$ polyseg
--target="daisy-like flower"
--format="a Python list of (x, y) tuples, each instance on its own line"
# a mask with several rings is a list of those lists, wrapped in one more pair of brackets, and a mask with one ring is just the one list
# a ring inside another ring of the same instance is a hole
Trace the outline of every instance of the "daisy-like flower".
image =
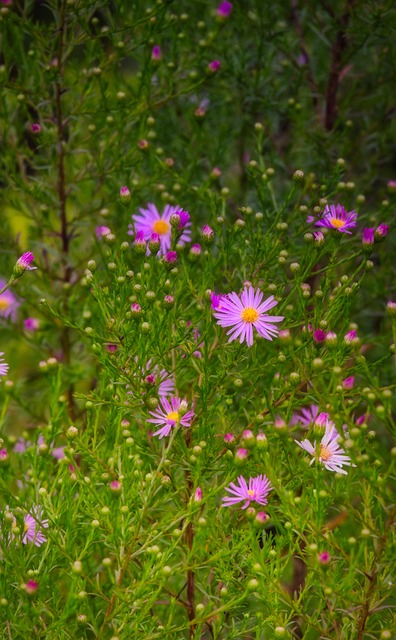
[(42, 531), (40, 527), (47, 528), (48, 526), (48, 520), (42, 520), (42, 513), (40, 508), (33, 508), (33, 515), (29, 512), (24, 518), (24, 535), (22, 539), (22, 543), (25, 544), (32, 542), (38, 547), (42, 544), (47, 541), (47, 539)]
[(161, 427), (152, 435), (156, 436), (158, 435), (159, 439), (169, 435), (171, 429), (179, 425), (186, 427), (189, 427), (194, 416), (194, 412), (192, 410), (185, 412), (187, 405), (186, 400), (181, 401), (179, 397), (171, 397), (170, 401), (166, 398), (161, 398), (160, 402), (162, 406), (153, 412), (149, 412), (152, 417), (146, 421)]
[(350, 466), (356, 466), (351, 463), (350, 457), (346, 455), (343, 449), (339, 446), (338, 441), (340, 436), (333, 423), (329, 420), (326, 425), (326, 430), (318, 446), (315, 440), (314, 445), (307, 439), (300, 442), (296, 440), (295, 441), (299, 446), (313, 456), (310, 465), (316, 458), (327, 470), (346, 475), (348, 472), (343, 469), (343, 465)]
[(4, 354), (4, 352), (0, 352), (0, 376), (6, 376), (8, 372), (9, 366), (4, 360), (1, 356), (5, 355)]
[[(136, 214), (132, 216), (134, 223), (136, 234), (140, 231), (144, 233), (144, 238), (147, 242), (153, 233), (159, 234), (161, 248), (160, 249), (161, 254), (164, 255), (170, 250), (171, 244), (171, 228), (170, 219), (173, 214), (183, 212), (182, 207), (176, 206), (166, 205), (161, 215), (154, 204), (148, 202), (147, 209), (141, 208), (139, 210), (141, 215)], [(187, 243), (191, 241), (191, 222), (189, 219), (183, 228), (183, 232), (178, 241), (181, 244)]]
[(319, 407), (313, 404), (308, 407), (301, 409), (301, 414), (297, 413), (293, 415), (292, 419), (289, 424), (292, 426), (298, 424), (304, 428), (309, 428), (315, 426), (326, 426), (326, 424), (329, 419), (329, 415), (324, 412), (319, 412)]
[(238, 484), (232, 483), (224, 489), (232, 495), (222, 498), (222, 507), (230, 506), (244, 501), (245, 502), (241, 509), (246, 509), (250, 504), (251, 502), (255, 502), (263, 506), (267, 504), (267, 498), (268, 494), (273, 488), (268, 478), (264, 475), (260, 474), (259, 476), (249, 479), (249, 485), (242, 476), (238, 476)]
[(282, 316), (269, 316), (265, 312), (277, 305), (277, 302), (272, 295), (262, 303), (263, 294), (258, 288), (256, 292), (252, 286), (247, 286), (239, 297), (237, 293), (233, 292), (221, 298), (221, 305), (215, 310), (214, 315), (219, 325), (223, 327), (232, 327), (226, 334), (230, 336), (227, 342), (231, 342), (238, 338), (241, 345), (245, 340), (249, 348), (253, 343), (253, 326), (260, 336), (271, 341), (273, 336), (277, 336), (279, 329), (271, 324), (280, 322), (285, 318)]
[(323, 218), (319, 220), (315, 223), (315, 226), (325, 227), (335, 229), (340, 232), (351, 234), (350, 228), (356, 227), (356, 223), (357, 215), (354, 211), (348, 212), (342, 205), (338, 204), (336, 205), (332, 204), (325, 207), (323, 214)]
[[(17, 314), (17, 310), (20, 305), (15, 295), (8, 289), (1, 294), (0, 295), (0, 316), (4, 317), (15, 322)], [(4, 280), (0, 280), (0, 291), (6, 286), (6, 282)]]

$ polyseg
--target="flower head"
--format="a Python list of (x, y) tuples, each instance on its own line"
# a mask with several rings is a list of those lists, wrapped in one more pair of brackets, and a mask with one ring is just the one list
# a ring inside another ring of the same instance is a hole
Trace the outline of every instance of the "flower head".
[(29, 512), (24, 518), (24, 535), (22, 539), (22, 544), (27, 544), (32, 541), (36, 546), (41, 546), (47, 539), (39, 527), (48, 528), (48, 520), (41, 520), (42, 514), (41, 510), (38, 506), (38, 508), (33, 508), (33, 515)]
[(340, 204), (334, 205), (326, 205), (323, 213), (324, 217), (316, 222), (315, 226), (327, 227), (339, 231), (339, 232), (351, 234), (350, 228), (352, 228), (356, 226), (357, 213), (353, 211), (349, 212)]
[(277, 305), (277, 302), (272, 295), (262, 303), (263, 293), (258, 289), (255, 291), (251, 285), (245, 288), (240, 296), (234, 292), (222, 297), (220, 306), (215, 310), (214, 315), (219, 325), (223, 327), (232, 327), (226, 334), (230, 336), (228, 342), (231, 342), (238, 337), (241, 344), (245, 341), (249, 347), (253, 345), (253, 326), (260, 336), (271, 341), (273, 336), (278, 335), (278, 329), (271, 324), (283, 321), (283, 316), (269, 316), (265, 312)]
[(220, 68), (221, 64), (219, 60), (215, 59), (208, 64), (208, 71), (210, 71), (212, 73), (216, 73)]
[(28, 331), (35, 331), (39, 329), (40, 325), (40, 320), (36, 318), (32, 317), (31, 317), (24, 319), (24, 329)]
[(102, 225), (97, 227), (96, 226), (95, 232), (98, 239), (100, 239), (107, 235), (111, 233), (111, 231), (109, 227)]
[(220, 18), (226, 18), (231, 14), (233, 7), (232, 3), (227, 1), (228, 0), (224, 0), (219, 6), (217, 9), (217, 13)]
[(321, 329), (315, 329), (313, 335), (313, 340), (317, 343), (321, 343), (325, 341), (326, 335), (325, 331), (324, 331)]
[(249, 479), (249, 485), (242, 476), (238, 476), (238, 485), (231, 483), (225, 490), (232, 495), (222, 498), (223, 507), (239, 503), (245, 501), (241, 509), (246, 509), (250, 504), (251, 502), (255, 502), (263, 506), (267, 504), (267, 498), (268, 494), (272, 489), (271, 483), (265, 475), (260, 474), (259, 476)]
[(306, 408), (302, 408), (300, 414), (297, 413), (293, 415), (292, 419), (290, 422), (290, 426), (298, 424), (304, 428), (310, 428), (314, 426), (325, 426), (326, 422), (329, 418), (328, 414), (324, 412), (319, 412), (319, 407), (313, 404)]
[(37, 135), (41, 133), (42, 129), (40, 124), (38, 123), (32, 123), (30, 127), (32, 133)]
[(32, 579), (30, 579), (24, 586), (25, 590), (28, 595), (32, 595), (37, 591), (39, 584), (38, 586), (38, 582)]
[(128, 204), (131, 198), (131, 196), (129, 188), (126, 186), (121, 186), (120, 189), (120, 199), (123, 205), (124, 204)]
[(375, 231), (374, 237), (377, 242), (382, 240), (388, 235), (389, 229), (389, 225), (387, 225), (383, 223), (381, 223), (377, 228)]
[(34, 260), (34, 256), (32, 252), (26, 252), (18, 259), (14, 268), (14, 272), (18, 273), (20, 275), (28, 270), (34, 270), (38, 268), (30, 265)]
[(156, 62), (160, 61), (162, 56), (161, 47), (158, 45), (154, 45), (152, 48), (151, 55), (151, 59)]
[(3, 359), (1, 356), (5, 355), (4, 354), (4, 352), (0, 352), (0, 372), (0, 376), (6, 376), (8, 372), (9, 366)]
[[(142, 232), (145, 240), (149, 240), (153, 233), (158, 233), (160, 241), (160, 250), (162, 255), (166, 254), (170, 249), (171, 245), (171, 228), (170, 219), (173, 213), (178, 213), (182, 219), (182, 215), (183, 211), (179, 206), (166, 205), (162, 214), (160, 214), (154, 204), (148, 203), (147, 209), (139, 208), (140, 213), (132, 216), (134, 223), (136, 232)], [(191, 221), (184, 216), (183, 217), (185, 221), (185, 225), (182, 233), (178, 241), (181, 245), (191, 241)]]
[(346, 475), (348, 472), (343, 469), (343, 465), (353, 466), (350, 457), (346, 455), (344, 451), (338, 444), (339, 434), (331, 420), (326, 423), (326, 430), (318, 446), (315, 440), (314, 445), (307, 439), (300, 442), (296, 440), (295, 441), (299, 446), (313, 456), (311, 465), (316, 458), (327, 470)]
[(370, 248), (374, 243), (374, 228), (365, 228), (363, 231), (362, 239), (362, 243), (365, 248)]
[(169, 435), (171, 429), (179, 425), (179, 424), (185, 427), (189, 427), (194, 416), (194, 412), (191, 410), (184, 413), (180, 411), (182, 401), (177, 397), (171, 397), (170, 401), (166, 398), (161, 398), (160, 402), (162, 406), (153, 412), (149, 412), (152, 417), (146, 421), (161, 427), (153, 435), (158, 435), (160, 439)]
[[(16, 320), (17, 310), (20, 305), (15, 295), (8, 289), (1, 294), (0, 295), (0, 316), (14, 321)], [(0, 291), (5, 285), (6, 287), (6, 282), (4, 280), (0, 280)]]

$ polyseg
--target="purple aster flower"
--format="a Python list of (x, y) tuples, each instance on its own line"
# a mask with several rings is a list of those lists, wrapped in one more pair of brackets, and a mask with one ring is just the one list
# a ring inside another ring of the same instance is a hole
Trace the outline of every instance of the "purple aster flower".
[(340, 447), (338, 443), (339, 435), (333, 423), (328, 420), (325, 432), (318, 446), (315, 440), (314, 445), (307, 439), (300, 442), (296, 440), (295, 441), (299, 446), (313, 456), (311, 463), (312, 464), (316, 458), (327, 470), (332, 471), (346, 475), (348, 473), (342, 467), (343, 465), (352, 466), (351, 460)]
[(312, 404), (306, 408), (302, 408), (300, 414), (297, 413), (293, 415), (292, 419), (289, 424), (293, 426), (297, 424), (305, 428), (309, 428), (314, 425), (319, 415), (324, 415), (319, 413), (319, 406)]
[(36, 135), (40, 134), (42, 129), (40, 124), (38, 123), (32, 123), (30, 127), (32, 133)]
[(0, 352), (0, 376), (6, 376), (8, 372), (9, 368), (9, 366), (4, 360), (1, 356), (5, 355), (4, 354), (4, 352)]
[(29, 512), (24, 518), (24, 536), (22, 539), (22, 544), (27, 544), (32, 541), (36, 546), (41, 546), (47, 539), (39, 527), (48, 528), (48, 520), (42, 520), (42, 510), (38, 507), (33, 509), (33, 515)]
[(32, 595), (37, 591), (39, 584), (38, 586), (38, 582), (32, 579), (30, 579), (24, 586), (25, 590), (28, 595)]
[[(15, 295), (8, 289), (1, 294), (0, 295), (0, 317), (2, 317), (15, 321), (17, 316), (17, 310), (20, 305)], [(6, 286), (6, 282), (4, 280), (0, 280), (0, 291)]]
[(34, 270), (38, 268), (30, 265), (34, 260), (34, 256), (32, 252), (26, 252), (18, 259), (14, 268), (14, 273), (21, 275), (28, 270)]
[(324, 551), (320, 553), (319, 553), (317, 557), (318, 557), (318, 562), (323, 565), (324, 565), (328, 564), (331, 560), (331, 556), (329, 552), (328, 551)]
[(197, 487), (197, 488), (194, 495), (194, 501), (196, 502), (200, 502), (202, 499), (202, 489), (199, 487)]
[[(160, 214), (154, 204), (149, 203), (146, 209), (140, 208), (139, 210), (141, 215), (136, 214), (132, 216), (134, 223), (136, 232), (142, 231), (145, 240), (149, 240), (153, 232), (157, 233), (160, 238), (161, 249), (160, 250), (163, 255), (167, 253), (171, 246), (171, 229), (170, 218), (172, 214), (177, 213), (179, 214), (184, 211), (178, 206), (166, 205), (162, 214)], [(183, 244), (191, 241), (191, 221), (187, 220), (182, 234), (178, 242)]]
[(137, 231), (134, 241), (134, 248), (137, 253), (142, 255), (146, 253), (147, 245), (146, 247), (146, 242), (143, 231)]
[(255, 291), (252, 286), (245, 287), (240, 297), (234, 292), (222, 297), (221, 302), (221, 306), (214, 312), (214, 316), (221, 327), (232, 327), (226, 334), (230, 336), (227, 342), (231, 342), (238, 338), (241, 345), (245, 340), (249, 348), (253, 343), (253, 326), (260, 336), (268, 340), (272, 341), (272, 336), (278, 335), (278, 329), (271, 324), (280, 322), (285, 318), (282, 316), (271, 316), (264, 313), (278, 304), (273, 295), (263, 302), (263, 293), (258, 289)]
[(217, 9), (217, 13), (219, 17), (224, 18), (226, 18), (231, 14), (233, 7), (232, 3), (227, 1), (228, 0), (224, 0), (219, 6)]
[(194, 416), (194, 412), (192, 410), (188, 411), (183, 410), (187, 408), (187, 404), (185, 400), (181, 401), (179, 397), (171, 397), (170, 401), (166, 398), (161, 398), (160, 401), (162, 407), (157, 409), (155, 412), (149, 412), (153, 417), (146, 421), (162, 427), (152, 434), (155, 436), (158, 435), (160, 439), (170, 434), (171, 429), (179, 425), (179, 424), (185, 427), (189, 427)]
[(242, 507), (242, 509), (246, 509), (252, 501), (264, 506), (267, 504), (267, 497), (269, 493), (273, 488), (268, 478), (264, 475), (260, 474), (259, 476), (249, 479), (249, 485), (242, 476), (238, 476), (238, 485), (232, 483), (224, 489), (232, 495), (222, 498), (222, 507), (230, 506), (244, 501), (245, 503)]
[(210, 293), (211, 304), (211, 308), (214, 310), (220, 309), (221, 307), (221, 301), (223, 297), (223, 295), (221, 294), (217, 294), (213, 292)]
[(323, 213), (324, 217), (316, 222), (315, 226), (327, 227), (331, 229), (335, 229), (340, 232), (351, 234), (350, 228), (356, 227), (357, 214), (353, 211), (349, 212), (340, 204), (334, 205), (326, 205)]
[(365, 228), (363, 232), (362, 239), (362, 243), (364, 247), (371, 247), (374, 243), (374, 228)]

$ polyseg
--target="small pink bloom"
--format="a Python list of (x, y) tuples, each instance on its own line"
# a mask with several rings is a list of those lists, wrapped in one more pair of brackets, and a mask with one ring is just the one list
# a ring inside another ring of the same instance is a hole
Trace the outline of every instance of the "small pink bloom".
[(117, 480), (113, 480), (109, 483), (109, 487), (112, 492), (116, 494), (120, 493), (122, 488), (122, 487), (121, 483)]
[(26, 331), (35, 331), (39, 329), (40, 324), (40, 320), (36, 318), (31, 317), (24, 319), (24, 327)]
[(365, 228), (363, 232), (362, 239), (362, 243), (364, 247), (371, 247), (374, 243), (374, 228)]
[(314, 232), (314, 240), (316, 245), (321, 246), (324, 244), (325, 240), (324, 234), (320, 231), (316, 232)]
[(202, 228), (202, 234), (204, 242), (209, 245), (213, 243), (214, 239), (214, 232), (212, 228), (208, 225), (204, 225)]
[(237, 462), (241, 462), (245, 460), (247, 458), (248, 454), (248, 449), (244, 448), (238, 448), (235, 454), (235, 458)]
[(152, 60), (156, 62), (160, 61), (162, 57), (161, 47), (159, 45), (155, 45), (152, 47), (151, 58)]
[(7, 451), (5, 448), (1, 448), (3, 449), (0, 449), (0, 463), (6, 462), (7, 461), (9, 456)]
[(234, 442), (235, 438), (233, 434), (229, 433), (228, 433), (224, 435), (223, 439), (226, 444), (230, 444)]
[(33, 507), (33, 515), (29, 512), (24, 518), (24, 536), (22, 539), (22, 544), (34, 543), (38, 548), (42, 544), (47, 541), (47, 539), (42, 531), (39, 527), (48, 528), (48, 520), (42, 520), (42, 511), (40, 507)]
[(109, 229), (107, 226), (97, 226), (95, 230), (96, 235), (98, 239), (100, 239), (107, 235), (111, 233), (110, 227)]
[(374, 236), (376, 241), (380, 241), (384, 239), (388, 234), (389, 230), (389, 225), (387, 225), (383, 223), (382, 223), (376, 228)]
[(174, 251), (169, 251), (165, 254), (164, 258), (165, 262), (170, 265), (175, 265), (177, 261), (177, 253)]
[(233, 7), (232, 3), (226, 0), (223, 0), (217, 9), (217, 13), (220, 18), (228, 18), (232, 11)]
[(355, 381), (355, 377), (353, 376), (349, 376), (351, 377), (348, 377), (342, 381), (342, 385), (345, 390), (351, 390), (354, 386)]
[(25, 590), (28, 595), (32, 595), (37, 591), (38, 587), (38, 582), (32, 579), (31, 578), (24, 586)]
[(127, 204), (130, 201), (131, 197), (130, 191), (128, 187), (126, 186), (122, 186), (120, 189), (120, 197), (121, 201), (123, 204)]
[(258, 511), (255, 517), (255, 523), (262, 526), (266, 523), (268, 519), (268, 515), (263, 511)]
[(192, 245), (190, 249), (189, 254), (191, 258), (197, 258), (201, 255), (202, 251), (202, 248), (200, 244), (196, 243)]
[(202, 499), (202, 489), (199, 487), (198, 486), (195, 492), (194, 499), (195, 502), (200, 502)]
[(321, 329), (316, 329), (313, 334), (313, 339), (316, 343), (320, 343), (324, 342), (326, 337), (326, 333)]
[(34, 270), (38, 268), (30, 265), (34, 260), (34, 256), (32, 252), (26, 252), (18, 259), (14, 268), (14, 273), (18, 273), (20, 276), (24, 272), (28, 270)]
[(208, 65), (208, 69), (211, 73), (215, 73), (220, 69), (221, 65), (221, 64), (219, 60), (212, 60)]
[(8, 372), (9, 368), (9, 366), (4, 360), (1, 356), (5, 355), (4, 354), (4, 352), (0, 352), (0, 376), (6, 376)]
[(32, 133), (36, 135), (40, 134), (42, 130), (41, 125), (38, 123), (32, 123), (30, 128)]
[(238, 485), (231, 483), (225, 490), (231, 495), (222, 498), (222, 507), (234, 505), (240, 502), (245, 502), (241, 509), (246, 509), (252, 501), (264, 506), (268, 503), (267, 496), (272, 489), (272, 485), (266, 476), (261, 474), (254, 478), (250, 477), (248, 485), (245, 479), (241, 476), (238, 477)]
[(318, 554), (318, 562), (323, 565), (325, 565), (329, 564), (331, 560), (331, 556), (329, 552), (325, 551)]
[(344, 342), (348, 344), (351, 344), (356, 337), (357, 335), (356, 329), (355, 331), (354, 329), (345, 334), (344, 338)]

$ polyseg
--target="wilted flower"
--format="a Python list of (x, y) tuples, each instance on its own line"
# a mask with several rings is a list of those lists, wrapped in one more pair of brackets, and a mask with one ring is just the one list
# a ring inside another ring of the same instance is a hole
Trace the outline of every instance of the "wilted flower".
[(166, 205), (162, 214), (160, 214), (154, 204), (149, 203), (146, 209), (140, 208), (139, 210), (141, 215), (136, 214), (132, 216), (135, 226), (136, 232), (142, 232), (145, 240), (149, 240), (153, 233), (157, 233), (160, 239), (160, 250), (163, 255), (170, 250), (171, 244), (171, 230), (170, 217), (175, 213), (179, 214), (182, 220), (182, 214), (187, 214), (189, 219), (183, 216), (185, 222), (183, 231), (178, 242), (183, 244), (191, 241), (191, 223), (188, 213), (183, 211), (181, 207), (177, 206)]
[(316, 459), (328, 470), (347, 475), (347, 471), (342, 468), (342, 465), (353, 466), (350, 459), (340, 447), (338, 443), (339, 435), (333, 423), (328, 420), (325, 432), (318, 446), (315, 440), (314, 445), (310, 441), (306, 439), (300, 442), (296, 440), (295, 441), (299, 446), (313, 456), (311, 463)]
[(232, 483), (224, 489), (232, 495), (221, 498), (223, 507), (232, 505), (241, 502), (245, 502), (241, 509), (246, 509), (252, 501), (264, 506), (267, 504), (267, 497), (272, 488), (271, 483), (265, 475), (260, 474), (260, 475), (254, 478), (250, 477), (248, 485), (245, 479), (241, 476), (238, 477), (238, 485)]
[(272, 336), (277, 336), (278, 328), (272, 325), (283, 320), (283, 316), (271, 316), (264, 313), (278, 304), (273, 295), (263, 302), (263, 293), (258, 289), (255, 291), (251, 285), (245, 288), (240, 296), (234, 292), (222, 297), (221, 304), (213, 314), (216, 319), (218, 324), (223, 327), (232, 327), (226, 334), (230, 336), (227, 342), (231, 342), (238, 338), (241, 345), (245, 340), (249, 348), (253, 343), (253, 326), (260, 336), (268, 340), (272, 341)]
[(180, 413), (180, 406), (182, 401), (177, 397), (171, 397), (169, 403), (169, 400), (165, 398), (161, 398), (160, 402), (162, 407), (153, 412), (149, 412), (152, 417), (146, 421), (162, 427), (152, 434), (155, 436), (158, 435), (160, 439), (166, 436), (168, 436), (172, 428), (178, 426), (179, 424), (185, 427), (189, 427), (194, 416), (194, 412), (192, 410), (188, 411), (182, 415)]
[(316, 222), (314, 226), (322, 226), (334, 229), (340, 232), (351, 234), (350, 228), (356, 227), (356, 223), (357, 215), (354, 211), (348, 212), (341, 204), (333, 205), (334, 204), (326, 206), (323, 213), (324, 217)]

